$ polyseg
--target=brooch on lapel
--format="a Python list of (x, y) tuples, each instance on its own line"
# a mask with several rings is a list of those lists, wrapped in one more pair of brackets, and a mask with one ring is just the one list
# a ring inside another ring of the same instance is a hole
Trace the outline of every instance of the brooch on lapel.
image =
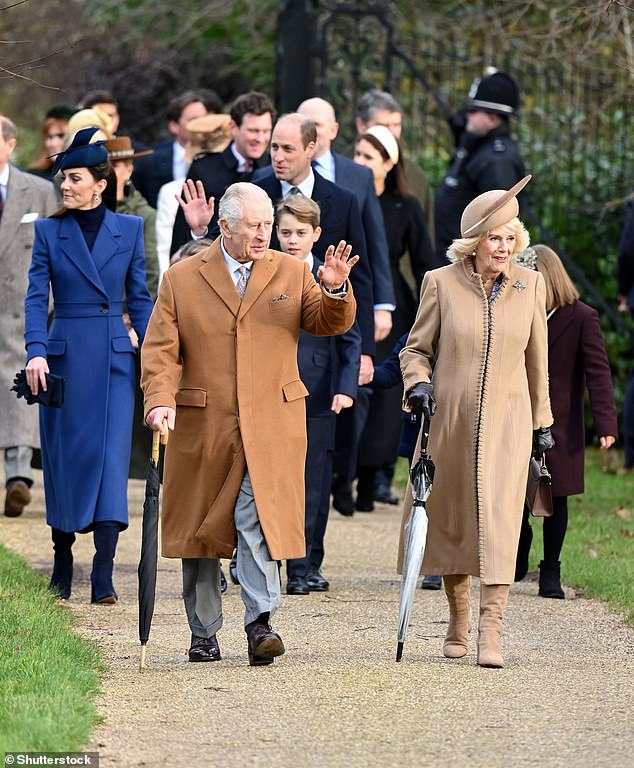
[(286, 300), (289, 298), (288, 295), (284, 294), (280, 294), (279, 296), (276, 296), (272, 298), (272, 302), (277, 302)]
[(511, 286), (516, 289), (519, 292), (523, 291), (526, 287), (526, 286), (522, 281), (518, 280)]

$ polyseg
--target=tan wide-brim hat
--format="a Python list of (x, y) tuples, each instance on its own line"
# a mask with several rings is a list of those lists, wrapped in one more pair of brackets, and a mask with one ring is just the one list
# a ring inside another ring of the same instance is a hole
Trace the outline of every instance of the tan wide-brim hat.
[(105, 141), (105, 145), (108, 151), (110, 161), (114, 162), (126, 160), (132, 160), (149, 155), (154, 152), (154, 149), (149, 149), (137, 152), (134, 149), (130, 137), (126, 136), (119, 136)]
[(519, 215), (519, 206), (516, 196), (528, 183), (533, 176), (527, 175), (508, 190), (491, 190), (480, 195), (470, 202), (463, 212), (461, 219), (461, 236), (467, 238), (483, 234), (490, 230), (503, 225)]
[(191, 119), (186, 125), (188, 140), (186, 147), (186, 161), (191, 162), (197, 154), (223, 151), (231, 139), (230, 125), (231, 121), (230, 115), (222, 113), (213, 113)]

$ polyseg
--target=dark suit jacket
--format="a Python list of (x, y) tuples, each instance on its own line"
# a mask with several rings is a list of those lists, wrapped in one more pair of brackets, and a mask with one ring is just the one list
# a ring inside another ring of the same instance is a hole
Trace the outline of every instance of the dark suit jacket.
[(556, 444), (546, 457), (553, 481), (552, 490), (554, 496), (566, 496), (584, 492), (584, 461), (585, 439), (584, 408), (585, 387), (588, 388), (595, 429), (599, 436), (611, 435), (617, 436), (617, 418), (610, 370), (597, 311), (580, 301), (558, 308), (548, 321), (549, 359), (549, 383), (551, 407), (554, 419), (552, 431)]
[[(188, 171), (187, 178), (196, 181), (202, 181), (207, 199), (212, 195), (215, 199), (215, 206), (214, 215), (208, 227), (209, 237), (213, 239), (219, 234), (217, 230), (217, 212), (220, 199), (228, 187), (235, 182), (251, 180), (253, 172), (246, 173), (238, 171), (238, 161), (229, 144), (222, 152), (205, 154), (195, 158)], [(174, 225), (170, 254), (174, 253), (185, 243), (192, 238), (181, 207), (179, 205)], [(269, 163), (269, 157), (267, 152), (262, 158), (254, 162), (254, 170)]]
[[(369, 264), (362, 222), (357, 202), (354, 194), (326, 180), (315, 172), (315, 181), (312, 198), (320, 205), (322, 234), (313, 247), (313, 255), (322, 261), (329, 244), (337, 245), (341, 239), (352, 245), (353, 253), (360, 256), (359, 262), (353, 267), (350, 276), (357, 305), (357, 319), (362, 339), (362, 353), (371, 355), (375, 353), (372, 273)], [(281, 185), (272, 171), (254, 174), (253, 182), (265, 190), (275, 205), (282, 199)], [(274, 229), (270, 248), (280, 250), (280, 246)]]
[[(306, 399), (306, 415), (308, 419), (323, 417), (333, 417), (333, 439), (335, 413), (331, 410), (332, 400), (335, 394), (345, 394), (356, 399), (361, 349), (361, 337), (356, 320), (352, 327), (346, 333), (333, 337), (317, 337), (301, 329), (298, 346), (298, 362), (300, 377), (310, 393)], [(314, 259), (313, 274), (317, 281), (317, 269), (323, 262)]]
[(173, 139), (170, 138), (156, 145), (152, 154), (136, 160), (134, 164), (134, 171), (132, 177), (133, 185), (143, 196), (152, 207), (156, 209), (158, 193), (162, 185), (173, 180)]
[(396, 301), (391, 272), (387, 238), (380, 207), (374, 186), (373, 174), (369, 169), (340, 154), (333, 152), (335, 167), (335, 183), (354, 193), (358, 202), (365, 233), (369, 261), (372, 272), (374, 303), (396, 305)]

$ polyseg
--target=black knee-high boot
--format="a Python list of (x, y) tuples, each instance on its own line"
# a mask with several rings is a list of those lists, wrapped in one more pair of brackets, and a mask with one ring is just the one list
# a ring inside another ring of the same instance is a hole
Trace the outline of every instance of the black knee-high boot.
[(63, 599), (68, 599), (71, 593), (71, 589), (73, 572), (73, 563), (72, 546), (75, 541), (75, 534), (72, 532), (65, 532), (53, 527), (51, 530), (54, 550), (54, 559), (53, 570), (50, 582), (50, 589), (56, 592)]
[(116, 603), (118, 598), (113, 586), (112, 580), (114, 559), (119, 535), (119, 525), (114, 522), (104, 522), (95, 524), (93, 534), (95, 550), (91, 575), (91, 603), (112, 604)]

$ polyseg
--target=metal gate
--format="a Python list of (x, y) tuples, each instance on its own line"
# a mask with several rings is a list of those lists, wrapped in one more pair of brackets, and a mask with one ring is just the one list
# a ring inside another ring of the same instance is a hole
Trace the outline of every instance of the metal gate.
[(633, 160), (631, 79), (627, 72), (616, 67), (598, 67), (595, 60), (572, 67), (552, 56), (541, 56), (537, 40), (531, 56), (531, 40), (525, 41), (521, 59), (516, 53), (517, 40), (483, 36), (478, 39), (461, 37), (460, 30), (449, 25), (444, 33), (420, 23), (398, 26), (394, 23), (399, 3), (285, 0), (279, 16), (277, 85), (278, 105), (282, 111), (293, 110), (303, 98), (318, 95), (333, 103), (341, 126), (338, 147), (349, 147), (354, 138), (354, 111), (359, 96), (369, 88), (377, 87), (392, 92), (403, 108), (403, 144), (409, 156), (420, 163), (433, 186), (441, 180), (454, 146), (447, 118), (463, 104), (472, 80), (491, 66), (508, 73), (519, 83), (523, 106), (512, 127), (533, 178), (531, 185), (531, 211), (523, 214), (537, 236), (559, 250), (585, 295), (609, 316), (614, 327), (623, 326), (619, 317), (597, 288), (596, 249), (604, 256), (615, 251), (622, 219), (623, 201), (634, 180)]

